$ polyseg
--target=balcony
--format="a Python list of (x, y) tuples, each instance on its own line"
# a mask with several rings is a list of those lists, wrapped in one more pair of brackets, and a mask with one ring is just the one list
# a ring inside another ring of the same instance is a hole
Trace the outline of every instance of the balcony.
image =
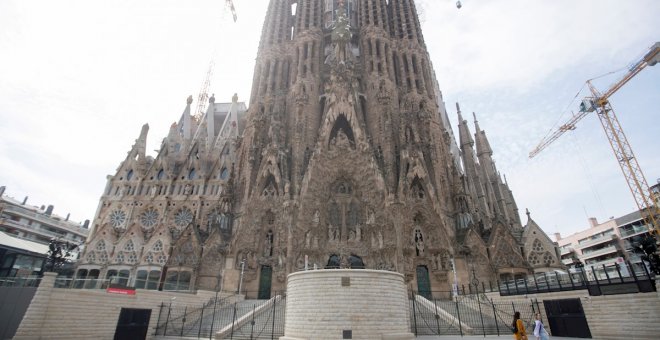
[(575, 249), (573, 247), (569, 247), (567, 248), (561, 249), (560, 257), (561, 256), (567, 255), (574, 252), (575, 252)]
[(611, 245), (597, 250), (592, 251), (588, 251), (586, 254), (583, 250), (583, 255), (581, 256), (581, 260), (584, 261), (588, 259), (600, 256), (611, 253), (615, 253), (617, 252), (617, 248), (615, 245)]
[(619, 230), (622, 238), (626, 238), (632, 236), (633, 236), (644, 233), (649, 231), (647, 225), (643, 225), (641, 226), (635, 226), (631, 229), (624, 229), (620, 228)]
[(5, 212), (10, 212), (15, 215), (31, 219), (40, 223), (40, 224), (57, 227), (70, 232), (81, 236), (86, 238), (89, 231), (79, 226), (74, 222), (58, 220), (53, 217), (45, 215), (41, 213), (34, 212), (30, 210), (23, 208), (10, 205), (7, 205), (4, 209)]
[(608, 234), (610, 235), (604, 235), (579, 244), (578, 247), (581, 249), (587, 248), (592, 246), (606, 242), (612, 241), (613, 239), (617, 238), (617, 235), (613, 234)]

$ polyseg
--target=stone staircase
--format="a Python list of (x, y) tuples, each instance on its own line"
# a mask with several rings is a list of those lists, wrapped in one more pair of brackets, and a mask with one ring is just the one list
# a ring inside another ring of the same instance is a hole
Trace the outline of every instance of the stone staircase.
[(275, 337), (283, 336), (285, 303), (279, 295), (269, 300), (244, 300), (233, 303), (225, 301), (215, 304), (213, 300), (205, 303), (203, 307), (173, 311), (167, 318), (167, 322), (161, 321), (159, 325), (159, 339), (186, 338), (207, 338), (212, 337), (216, 339), (271, 339), (275, 328)]
[(459, 297), (458, 301), (448, 300), (439, 300), (431, 301), (417, 294), (414, 304), (415, 308), (414, 315), (411, 314), (411, 323), (413, 327), (413, 331), (420, 335), (476, 335), (510, 334), (508, 323), (512, 318), (511, 311), (503, 309), (494, 304), (484, 296), (468, 295)]

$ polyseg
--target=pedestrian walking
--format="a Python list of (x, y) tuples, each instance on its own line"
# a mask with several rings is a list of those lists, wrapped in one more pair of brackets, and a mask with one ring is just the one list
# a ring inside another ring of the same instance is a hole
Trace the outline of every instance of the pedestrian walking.
[(535, 317), (535, 325), (533, 333), (536, 338), (536, 340), (549, 340), (549, 335), (547, 331), (545, 329), (541, 319), (541, 314), (536, 312)]
[(514, 337), (515, 340), (528, 340), (526, 333), (526, 332), (523, 321), (520, 318), (520, 312), (515, 311), (514, 315), (514, 319), (511, 326)]

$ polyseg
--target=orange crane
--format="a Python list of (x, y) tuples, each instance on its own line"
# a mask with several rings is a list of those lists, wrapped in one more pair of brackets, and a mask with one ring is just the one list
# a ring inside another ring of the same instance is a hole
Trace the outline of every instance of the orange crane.
[(532, 158), (565, 133), (576, 128), (576, 123), (590, 113), (595, 111), (599, 119), (620, 166), (629, 188), (634, 197), (636, 204), (652, 234), (659, 235), (660, 231), (659, 221), (660, 217), (660, 211), (656, 203), (657, 199), (648, 184), (624, 132), (609, 102), (611, 96), (647, 66), (653, 66), (660, 61), (660, 42), (656, 42), (643, 57), (635, 61), (623, 77), (602, 93), (595, 88), (590, 79), (586, 83), (592, 95), (587, 97), (581, 102), (579, 112), (568, 121), (541, 141), (536, 148), (529, 153), (529, 158)]

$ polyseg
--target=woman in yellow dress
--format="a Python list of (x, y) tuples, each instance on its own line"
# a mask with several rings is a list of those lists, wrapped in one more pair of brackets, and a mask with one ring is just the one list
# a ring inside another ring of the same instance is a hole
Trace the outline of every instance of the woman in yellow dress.
[(520, 318), (520, 312), (515, 312), (514, 315), (514, 320), (512, 326), (515, 325), (516, 331), (513, 335), (515, 340), (527, 340), (526, 332), (523, 321)]

